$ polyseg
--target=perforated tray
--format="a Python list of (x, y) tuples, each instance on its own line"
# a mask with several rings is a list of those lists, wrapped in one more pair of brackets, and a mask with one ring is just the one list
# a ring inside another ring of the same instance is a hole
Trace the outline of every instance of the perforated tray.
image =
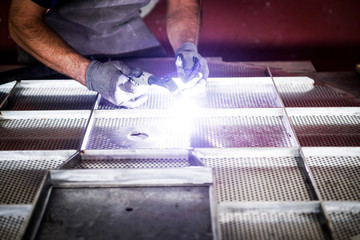
[(195, 149), (194, 153), (205, 166), (214, 168), (217, 199), (218, 202), (231, 201), (308, 201), (315, 198), (314, 197), (306, 180), (306, 172), (296, 149), (266, 149)]
[(304, 148), (303, 150), (320, 192), (322, 199), (328, 201), (360, 201), (360, 148), (332, 148), (326, 147), (324, 148)]
[(356, 146), (360, 146), (360, 108), (356, 107), (351, 108), (288, 108), (287, 111), (294, 127), (299, 140), (302, 146)]
[(154, 110), (134, 110), (130, 111), (124, 110), (102, 110), (95, 111), (94, 122), (86, 149), (111, 149), (134, 148), (178, 148), (201, 147), (223, 148), (228, 147), (232, 148), (237, 147), (285, 147), (292, 146), (293, 142), (286, 129), (283, 122), (282, 109), (254, 109), (250, 110), (232, 109), (213, 110), (209, 109), (197, 109), (193, 113), (189, 108), (182, 112), (178, 111)]
[[(206, 93), (198, 94), (193, 94), (189, 102), (205, 108), (273, 108), (281, 106), (272, 82), (271, 78), (261, 77), (252, 78), (209, 78), (207, 81)], [(150, 88), (148, 101), (138, 107), (144, 109), (163, 109), (176, 108), (178, 104), (181, 104), (182, 99), (180, 95), (175, 96), (169, 93), (166, 89), (157, 86), (153, 86)], [(104, 99), (101, 100), (97, 109), (119, 109), (120, 107), (113, 105)], [(187, 93), (187, 99), (191, 93)]]
[[(213, 60), (209, 59), (208, 64), (210, 71), (209, 77), (264, 77), (268, 76), (266, 73), (266, 67), (257, 66), (249, 64), (239, 63), (232, 63), (222, 62), (221, 59), (217, 59)], [(140, 68), (144, 71), (150, 72), (160, 77), (176, 71), (175, 63), (173, 58), (153, 58), (147, 59), (129, 59), (124, 61), (131, 66)]]
[(325, 207), (329, 214), (330, 219), (334, 228), (334, 239), (338, 240), (343, 239), (358, 239), (360, 235), (360, 202), (325, 202)]
[(30, 205), (0, 205), (0, 236), (1, 240), (18, 240), (22, 239), (23, 234), (26, 221), (31, 210), (32, 206)]
[(344, 107), (359, 106), (360, 104), (355, 99), (340, 93), (324, 85), (309, 78), (305, 77), (274, 77), (274, 80), (278, 88), (281, 97), (286, 107)]
[(32, 204), (47, 170), (51, 169), (55, 169), (68, 159), (71, 155), (75, 154), (75, 151), (0, 151), (0, 204)]
[(95, 102), (97, 93), (89, 90), (84, 86), (73, 80), (22, 80), (15, 88), (13, 93), (10, 96), (7, 104), (4, 109), (9, 110), (60, 110), (91, 109)]
[(2, 111), (0, 117), (0, 150), (44, 150), (67, 149), (79, 149), (85, 130), (86, 125), (91, 111), (81, 111)]
[(83, 153), (81, 155), (80, 159), (76, 159), (68, 164), (67, 169), (71, 168), (80, 169), (88, 169), (117, 168), (170, 168), (181, 167), (198, 166), (200, 163), (193, 159), (191, 155), (187, 150), (179, 149), (175, 149), (163, 150), (159, 149), (155, 150), (146, 150), (140, 149), (135, 151), (133, 150), (87, 150)]
[(5, 99), (7, 98), (11, 90), (12, 90), (16, 83), (15, 81), (12, 82), (0, 85), (0, 109), (2, 109), (4, 104)]
[(81, 238), (102, 239), (111, 239), (115, 238), (136, 239), (152, 238), (161, 239), (213, 239), (213, 233), (212, 218), (213, 206), (211, 196), (212, 177), (210, 168), (185, 168), (177, 169), (171, 168), (169, 169), (107, 169), (55, 170), (51, 171), (40, 196), (50, 196), (41, 200), (44, 207), (33, 213), (29, 226), (39, 226), (39, 230), (35, 229), (28, 229), (26, 236), (30, 236), (37, 232), (37, 239), (77, 239)]
[(282, 239), (286, 240), (291, 239), (326, 239), (321, 227), (322, 218), (320, 214), (319, 203), (303, 203), (273, 203), (269, 202), (257, 203), (248, 202), (246, 203), (221, 203), (219, 206), (219, 220), (221, 236), (221, 240), (234, 239)]

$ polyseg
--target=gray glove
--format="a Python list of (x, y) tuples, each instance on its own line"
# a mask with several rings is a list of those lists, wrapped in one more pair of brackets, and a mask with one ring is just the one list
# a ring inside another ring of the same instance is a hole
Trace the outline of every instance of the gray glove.
[(101, 94), (101, 96), (113, 104), (130, 108), (134, 108), (144, 103), (147, 99), (147, 95), (144, 94), (150, 89), (146, 79), (142, 79), (150, 75), (137, 69), (132, 69), (119, 61), (111, 61), (107, 62), (91, 61), (86, 71), (86, 85), (88, 89), (95, 91)]
[(199, 83), (201, 79), (204, 84), (209, 74), (209, 70), (207, 62), (198, 52), (197, 47), (192, 43), (188, 42), (183, 44), (182, 44), (176, 52), (176, 62), (175, 62), (177, 69), (178, 76), (180, 77), (185, 85), (185, 88), (190, 88)]

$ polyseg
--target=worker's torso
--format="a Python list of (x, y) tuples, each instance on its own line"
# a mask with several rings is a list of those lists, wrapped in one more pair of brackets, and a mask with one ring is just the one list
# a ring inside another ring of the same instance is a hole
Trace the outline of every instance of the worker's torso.
[(60, 35), (68, 44), (83, 55), (103, 55), (116, 56), (121, 54), (159, 46), (159, 42), (148, 29), (140, 17), (140, 8), (146, 5), (151, 0), (58, 0), (55, 5), (46, 15), (45, 19), (46, 23)]

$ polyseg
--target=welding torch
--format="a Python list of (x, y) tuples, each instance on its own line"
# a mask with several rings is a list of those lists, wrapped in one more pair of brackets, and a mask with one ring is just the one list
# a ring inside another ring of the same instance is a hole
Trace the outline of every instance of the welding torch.
[(187, 89), (189, 89), (196, 85), (203, 76), (198, 70), (200, 67), (199, 63), (195, 63), (193, 68), (187, 72), (187, 76), (184, 80), (177, 77), (177, 72), (173, 72), (166, 75), (160, 78), (150, 73), (139, 70), (132, 71), (131, 75), (127, 75), (130, 81), (134, 84), (156, 85), (167, 89), (172, 94), (176, 95)]

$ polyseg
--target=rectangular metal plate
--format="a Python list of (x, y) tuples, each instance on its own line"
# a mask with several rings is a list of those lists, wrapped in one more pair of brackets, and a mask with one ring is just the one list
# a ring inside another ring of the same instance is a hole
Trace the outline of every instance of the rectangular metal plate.
[(346, 107), (359, 106), (359, 104), (356, 100), (342, 94), (318, 82), (312, 81), (312, 83), (309, 81), (304, 81), (304, 77), (275, 77), (274, 80), (276, 84), (279, 91), (281, 97), (286, 107)]
[[(210, 77), (263, 77), (267, 76), (266, 71), (266, 67), (262, 66), (257, 66), (253, 64), (239, 63), (224, 62), (220, 59), (208, 59), (208, 64), (210, 71)], [(148, 59), (131, 59), (125, 60), (126, 64), (131, 65), (129, 66), (137, 67), (143, 70), (154, 74), (160, 77), (176, 71), (175, 63), (173, 58), (152, 58)]]
[[(199, 94), (194, 96), (182, 95), (173, 95), (163, 88), (153, 85), (149, 91), (148, 100), (142, 105), (138, 107), (141, 109), (172, 109), (177, 107), (185, 97), (192, 103), (204, 108), (275, 108), (281, 106), (272, 82), (270, 77), (255, 77), (253, 78), (208, 78), (207, 82), (206, 93)], [(120, 107), (113, 105), (104, 99), (102, 98), (99, 104), (98, 109), (102, 110), (107, 109), (120, 109)]]
[(177, 239), (181, 238), (188, 239), (213, 239), (211, 227), (211, 218), (208, 187), (138, 187), (134, 188), (57, 188), (53, 189), (51, 196), (38, 233), (37, 239), (108, 239)]
[(219, 221), (222, 240), (233, 239), (292, 239), (326, 239), (321, 228), (321, 219), (319, 207), (319, 203), (270, 203), (272, 202), (256, 203), (249, 202), (247, 203), (223, 203), (219, 205)]
[(20, 240), (22, 237), (26, 221), (29, 215), (33, 205), (0, 205), (0, 236), (2, 240)]
[(175, 149), (162, 149), (152, 150), (140, 149), (136, 151), (132, 150), (87, 150), (81, 154), (81, 159), (74, 159), (73, 164), (69, 163), (71, 168), (80, 169), (85, 169), (120, 168), (166, 168), (183, 167), (196, 166), (200, 164), (193, 160), (187, 150)]
[(213, 168), (215, 176), (215, 186), (218, 202), (231, 201), (308, 201), (314, 199), (307, 181), (306, 180), (306, 172), (295, 148), (289, 152), (289, 149), (269, 149), (257, 148), (252, 150), (243, 149), (195, 149), (194, 154), (205, 166)]
[(85, 130), (86, 125), (91, 111), (58, 111), (54, 112), (50, 111), (2, 111), (0, 117), (0, 150), (45, 150), (68, 149), (79, 149)]
[[(37, 239), (78, 239), (79, 237), (95, 239), (111, 239), (115, 238), (136, 239), (152, 238), (161, 239), (175, 239), (181, 236), (185, 239), (213, 239), (212, 211), (214, 211), (211, 197), (212, 179), (211, 169), (200, 167), (202, 168), (159, 169), (75, 170), (51, 170), (49, 181), (44, 186), (42, 193), (48, 189), (50, 195), (44, 215), (41, 219), (32, 219), (32, 227), (36, 225), (33, 221), (42, 222), (37, 233)], [(99, 229), (106, 229), (106, 231), (99, 231)]]
[(75, 151), (0, 151), (0, 204), (32, 204), (38, 191), (47, 170), (51, 169), (55, 169), (68, 159), (71, 155), (75, 154)]
[(328, 212), (331, 221), (334, 228), (334, 239), (348, 239), (355, 240), (360, 237), (360, 202), (336, 202), (325, 202), (325, 207)]
[(304, 148), (303, 150), (312, 173), (323, 200), (328, 201), (360, 201), (360, 148), (328, 148)]
[(288, 147), (292, 146), (292, 141), (284, 125), (282, 113), (282, 109), (228, 109), (216, 110), (207, 109), (192, 111), (188, 109), (185, 111), (148, 110), (116, 111), (95, 111), (94, 125), (92, 129), (86, 149), (113, 149), (136, 148), (178, 148), (201, 147), (223, 148), (228, 147), (232, 148), (243, 147)]
[(143, 186), (166, 186), (173, 185), (171, 186), (206, 185), (212, 184), (213, 180), (211, 168), (199, 167), (190, 167), (188, 168), (146, 169), (85, 169), (63, 170), (54, 170), (50, 171), (50, 178), (53, 185), (57, 187), (71, 187), (78, 186), (82, 187), (97, 186), (118, 186), (126, 187)]
[(288, 108), (287, 111), (294, 127), (301, 145), (310, 147), (315, 146), (334, 146), (332, 147), (341, 146), (360, 146), (360, 108), (354, 108), (352, 108)]
[(97, 93), (89, 90), (84, 86), (73, 80), (22, 80), (15, 88), (13, 93), (9, 96), (8, 102), (5, 108), (7, 110), (74, 110), (91, 109), (96, 99)]
[(6, 98), (7, 98), (11, 90), (12, 90), (16, 83), (16, 81), (14, 81), (12, 82), (0, 85), (0, 109), (2, 109), (2, 107)]

